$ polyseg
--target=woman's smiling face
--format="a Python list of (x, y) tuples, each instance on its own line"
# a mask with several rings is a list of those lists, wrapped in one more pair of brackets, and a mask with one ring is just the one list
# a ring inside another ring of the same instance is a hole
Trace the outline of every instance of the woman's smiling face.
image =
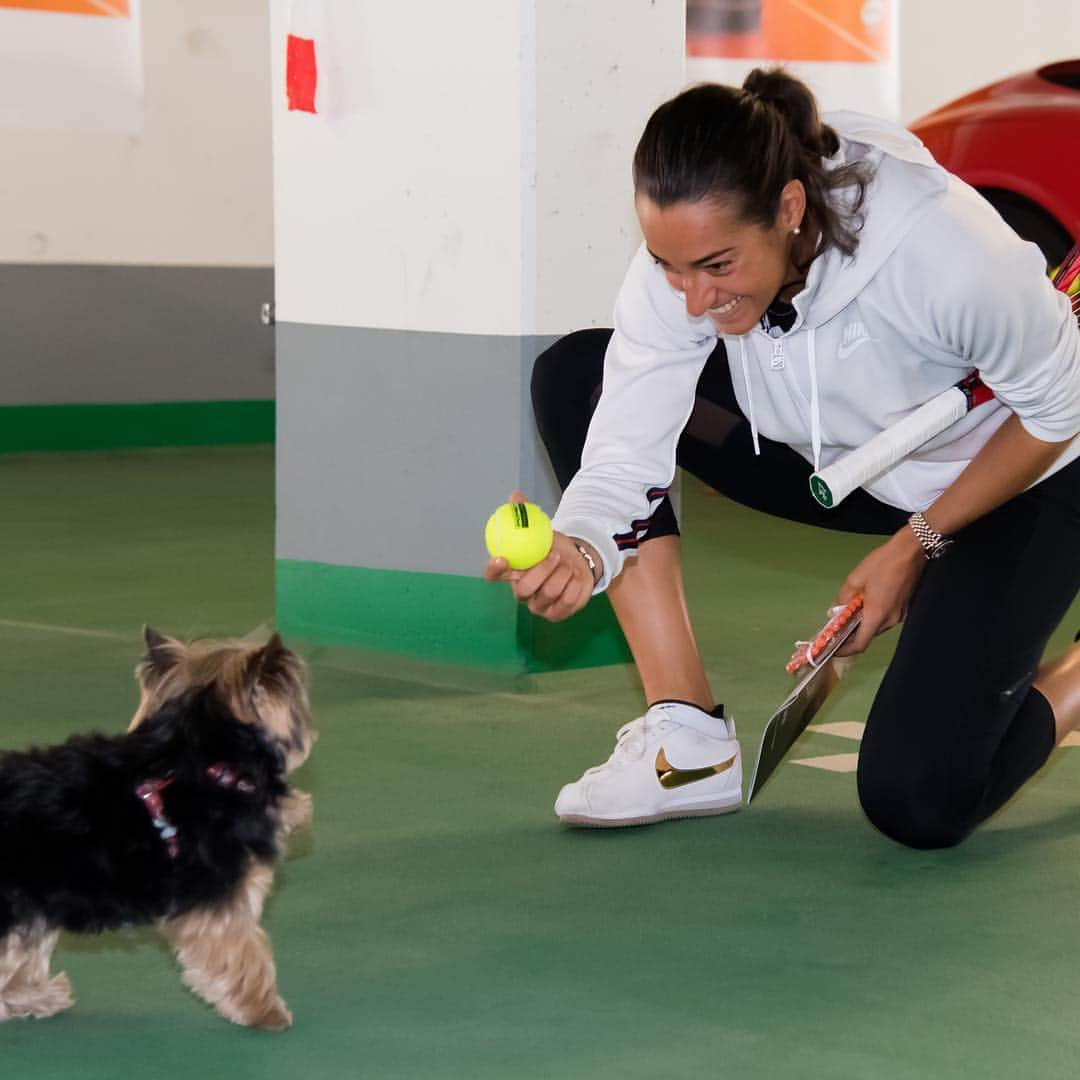
[(685, 297), (686, 311), (692, 317), (708, 316), (719, 334), (742, 335), (754, 327), (785, 284), (800, 278), (792, 259), (794, 229), (801, 224), (805, 211), (805, 193), (800, 182), (792, 181), (784, 190), (776, 220), (768, 229), (741, 219), (732, 204), (707, 201), (681, 202), (662, 208), (641, 194), (634, 201), (646, 246), (674, 289)]

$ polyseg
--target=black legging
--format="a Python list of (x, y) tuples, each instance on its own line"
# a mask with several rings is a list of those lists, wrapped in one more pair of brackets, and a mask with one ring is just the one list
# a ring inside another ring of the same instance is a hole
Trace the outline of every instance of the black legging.
[[(1047, 700), (1031, 685), (1047, 642), (1080, 588), (1080, 459), (962, 530), (946, 556), (928, 563), (911, 600), (896, 650), (870, 711), (859, 756), (858, 791), (866, 815), (882, 832), (911, 847), (931, 848), (955, 845), (1005, 802), (1045, 762), (1054, 744), (1054, 716)], [(761, 457), (754, 455), (748, 424), (735, 399), (722, 342), (709, 358), (698, 384), (694, 409), (677, 447), (678, 464), (719, 492), (750, 507), (791, 520), (852, 532), (889, 535), (904, 525), (908, 515), (859, 490), (832, 511), (818, 507), (808, 493), (809, 464), (788, 446), (760, 438)], [(584, 330), (559, 340), (537, 359), (532, 376), (532, 396), (537, 425), (563, 489), (578, 469), (589, 422), (601, 389), (604, 354), (611, 330)], [(679, 531), (670, 502), (664, 499), (642, 541)]]

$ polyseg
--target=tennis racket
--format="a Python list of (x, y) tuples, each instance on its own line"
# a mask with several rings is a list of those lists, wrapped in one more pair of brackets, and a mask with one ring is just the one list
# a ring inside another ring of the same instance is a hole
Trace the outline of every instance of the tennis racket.
[(762, 735), (747, 797), (748, 806), (775, 770), (840, 680), (846, 666), (834, 661), (835, 654), (857, 629), (861, 621), (862, 597), (857, 595), (847, 606), (831, 610), (829, 619), (809, 643), (799, 643), (797, 654), (787, 666), (788, 672), (799, 673), (806, 669), (795, 686), (769, 719)]
[[(833, 508), (854, 491), (893, 467), (921, 446), (948, 428), (972, 409), (993, 398), (993, 391), (984, 385), (976, 371), (960, 381), (866, 443), (810, 477), (810, 489), (815, 500), (825, 508)], [(1074, 315), (1080, 318), (1080, 243), (1069, 252), (1051, 278), (1054, 286), (1069, 297)]]

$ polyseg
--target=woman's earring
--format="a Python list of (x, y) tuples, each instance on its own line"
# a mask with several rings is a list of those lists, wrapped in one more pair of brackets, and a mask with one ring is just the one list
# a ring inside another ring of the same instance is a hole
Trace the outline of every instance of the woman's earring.
[(800, 235), (801, 229), (798, 225), (792, 229), (792, 234), (796, 236)]

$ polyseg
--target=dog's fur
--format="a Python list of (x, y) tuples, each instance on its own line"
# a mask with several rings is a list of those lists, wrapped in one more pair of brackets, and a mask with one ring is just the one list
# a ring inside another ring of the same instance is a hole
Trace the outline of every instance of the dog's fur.
[[(86, 933), (150, 923), (158, 925), (178, 956), (186, 984), (232, 1022), (274, 1030), (287, 1029), (293, 1017), (278, 994), (270, 943), (259, 922), (283, 835), (311, 820), (311, 797), (289, 788), (284, 776), (307, 758), (314, 738), (302, 664), (276, 634), (262, 647), (240, 642), (198, 642), (187, 645), (147, 629), (145, 655), (136, 670), (141, 700), (126, 736), (79, 735), (56, 747), (0, 754), (0, 1019), (50, 1016), (74, 1003), (66, 975), (49, 975), (50, 957), (61, 929)], [(161, 817), (155, 821), (155, 798), (136, 794), (145, 783), (156, 789)]]

